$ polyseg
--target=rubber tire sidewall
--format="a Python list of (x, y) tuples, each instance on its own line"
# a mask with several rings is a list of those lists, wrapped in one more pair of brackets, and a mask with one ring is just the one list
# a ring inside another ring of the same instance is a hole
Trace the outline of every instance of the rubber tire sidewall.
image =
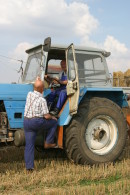
[[(86, 108), (85, 108), (85, 104), (79, 108), (79, 111), (77, 115), (72, 122), (72, 126), (76, 126), (75, 132), (76, 130), (77, 132), (72, 140), (77, 144), (77, 151), (75, 150), (73, 155), (72, 153), (72, 160), (74, 160), (74, 162), (77, 162), (76, 157), (76, 155), (81, 155), (81, 160), (77, 163), (86, 164), (86, 163), (93, 164), (100, 163), (111, 162), (115, 161), (120, 155), (124, 149), (127, 135), (126, 126), (126, 122), (124, 118), (124, 116), (120, 108), (116, 104), (111, 101), (104, 98), (99, 98), (95, 99), (97, 102), (97, 106), (95, 103), (94, 107), (92, 104), (93, 100), (92, 101), (90, 100), (90, 110), (86, 112), (85, 113), (85, 109), (88, 109), (89, 109), (89, 105), (86, 106)], [(104, 115), (108, 116), (113, 119), (117, 126), (118, 134), (117, 140), (114, 146), (113, 147), (107, 154), (101, 155), (95, 153), (90, 150), (86, 143), (85, 138), (86, 129), (88, 125), (91, 120), (100, 115)], [(104, 99), (104, 104), (100, 102)]]

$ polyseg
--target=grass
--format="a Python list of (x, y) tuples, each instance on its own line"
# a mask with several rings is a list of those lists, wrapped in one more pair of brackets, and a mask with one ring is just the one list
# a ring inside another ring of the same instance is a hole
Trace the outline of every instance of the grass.
[(1, 157), (0, 166), (0, 194), (4, 195), (5, 194), (21, 195), (23, 194), (28, 195), (33, 194), (44, 195), (62, 194), (60, 195), (68, 194), (73, 195), (83, 194), (87, 195), (92, 194), (96, 195), (117, 194), (119, 195), (130, 194), (130, 144), (125, 152), (122, 160), (113, 164), (112, 163), (106, 164), (102, 164), (98, 166), (81, 166), (72, 164), (67, 158), (63, 151), (58, 149), (45, 151), (44, 153), (39, 153), (35, 150), (35, 171), (32, 173), (26, 173), (24, 162), (24, 148), (12, 148), (0, 150), (0, 159)]

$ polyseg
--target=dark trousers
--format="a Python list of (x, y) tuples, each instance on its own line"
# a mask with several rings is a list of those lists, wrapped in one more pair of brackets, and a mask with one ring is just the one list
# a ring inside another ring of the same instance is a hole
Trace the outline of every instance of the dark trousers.
[(67, 98), (67, 94), (66, 89), (58, 89), (53, 91), (49, 94), (48, 98), (47, 102), (48, 100), (48, 103), (53, 103), (55, 98), (56, 98), (57, 94), (58, 95), (58, 99), (56, 107), (56, 109), (57, 107), (60, 111), (64, 103)]
[(25, 140), (26, 144), (25, 145), (25, 150), (24, 154), (26, 169), (33, 169), (34, 167), (34, 148), (37, 132), (43, 130), (47, 130), (46, 143), (54, 143), (54, 140), (57, 127), (57, 121), (52, 119), (48, 120), (47, 120), (43, 118), (34, 118), (30, 119), (24, 119), (24, 124)]

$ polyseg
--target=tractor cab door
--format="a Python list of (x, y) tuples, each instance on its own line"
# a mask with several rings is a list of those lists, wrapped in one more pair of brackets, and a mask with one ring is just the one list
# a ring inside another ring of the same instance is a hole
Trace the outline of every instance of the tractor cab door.
[(69, 113), (72, 115), (77, 113), (78, 106), (79, 94), (79, 85), (78, 72), (77, 68), (78, 70), (78, 64), (77, 66), (76, 60), (74, 46), (72, 43), (66, 50), (66, 57), (67, 73), (68, 81), (67, 85), (66, 89), (67, 87), (67, 94), (69, 98)]

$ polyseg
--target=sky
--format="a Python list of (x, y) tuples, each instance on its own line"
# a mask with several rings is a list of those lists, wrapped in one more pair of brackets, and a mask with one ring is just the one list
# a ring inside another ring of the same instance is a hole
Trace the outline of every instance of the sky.
[(128, 69), (130, 69), (130, 21), (129, 23), (130, 15), (130, 0), (66, 0), (0, 0), (0, 83), (5, 83), (18, 82), (20, 75), (18, 72), (21, 62), (17, 60), (27, 61), (27, 55), (24, 50), (43, 43), (45, 38), (49, 36), (51, 37), (52, 43), (63, 44), (67, 44), (74, 43), (74, 45), (89, 46), (104, 49), (111, 52), (111, 56), (107, 60), (109, 71), (111, 74), (115, 71), (120, 71), (124, 72)]

